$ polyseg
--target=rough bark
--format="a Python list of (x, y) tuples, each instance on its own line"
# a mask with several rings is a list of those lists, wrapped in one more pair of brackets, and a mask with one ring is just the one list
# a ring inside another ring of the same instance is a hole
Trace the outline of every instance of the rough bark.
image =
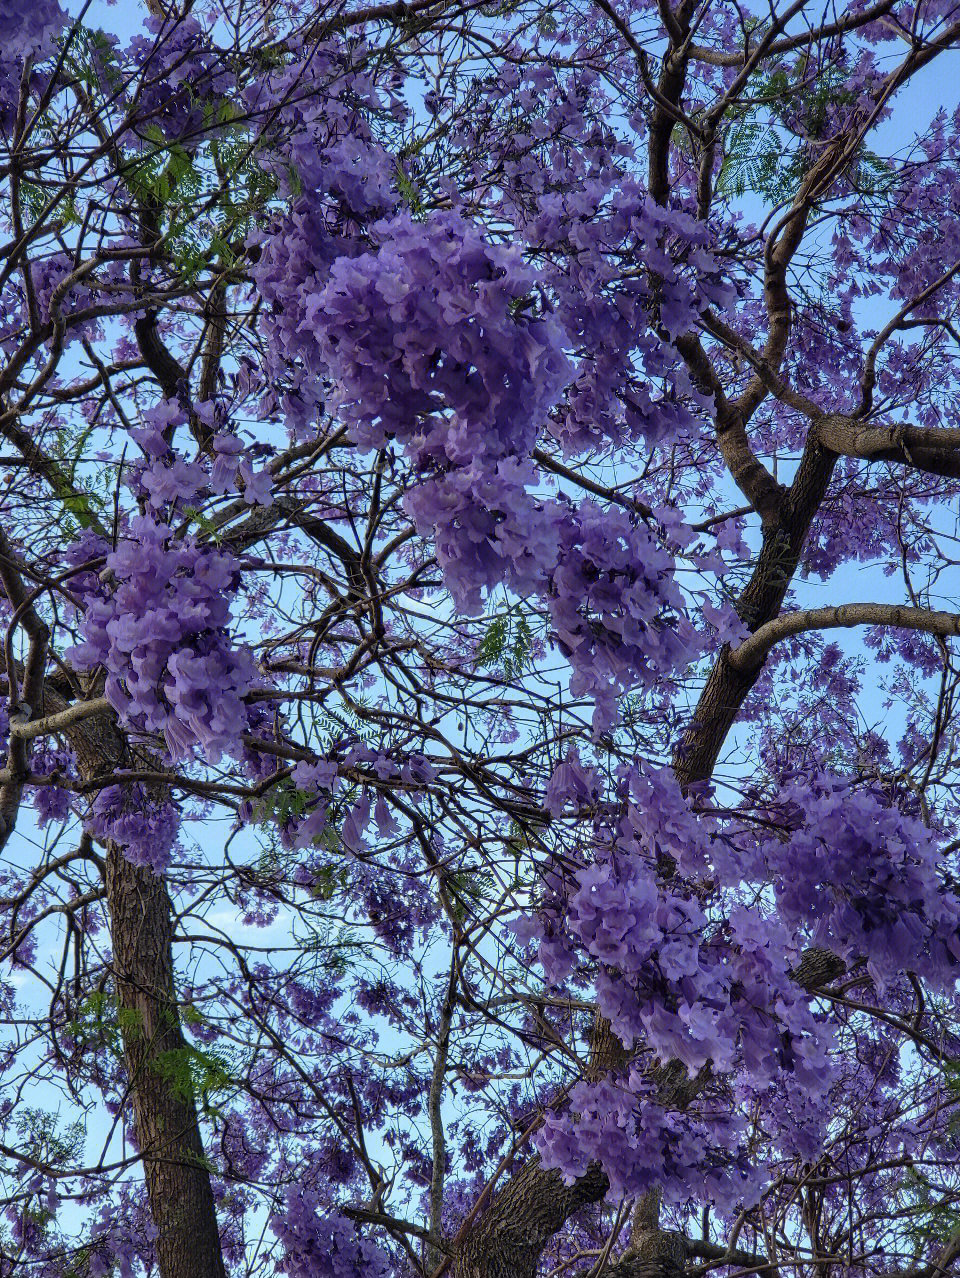
[(453, 1278), (534, 1278), (541, 1253), (547, 1241), (577, 1211), (602, 1199), (609, 1186), (606, 1176), (596, 1165), (571, 1186), (565, 1186), (558, 1171), (545, 1171), (535, 1156), (514, 1174), (467, 1236), (453, 1262)]
[(790, 974), (793, 980), (806, 991), (812, 993), (824, 989), (847, 971), (846, 962), (831, 951), (821, 947), (811, 947), (804, 952), (799, 964)]
[(649, 1227), (633, 1230), (630, 1244), (616, 1264), (609, 1269), (609, 1278), (681, 1278), (685, 1268), (687, 1257), (686, 1241), (682, 1234), (661, 1229), (654, 1224)]
[[(796, 476), (784, 499), (777, 522), (766, 530), (753, 574), (737, 602), (737, 613), (753, 633), (777, 616), (800, 559), (807, 533), (825, 494), (838, 456), (821, 445), (816, 431), (811, 431)], [(759, 676), (763, 662), (741, 670), (731, 663), (729, 649), (722, 651), (704, 687), (690, 727), (674, 759), (674, 770), (683, 787), (711, 777), (720, 749), (745, 700)]]
[(925, 428), (900, 424), (890, 425), (876, 425), (859, 419), (834, 415), (822, 419), (818, 432), (821, 442), (832, 451), (840, 455), (872, 462), (883, 461), (908, 465), (917, 470), (952, 478), (960, 477), (960, 428)]
[(173, 981), (171, 905), (163, 879), (144, 868), (132, 865), (117, 847), (110, 847), (106, 860), (106, 880), (118, 1005), (124, 1012), (122, 1038), (138, 1145), (141, 1151), (152, 1216), (157, 1232), (155, 1245), (161, 1278), (225, 1278), (211, 1182), (205, 1161), (195, 1104), (189, 1091), (171, 1081), (163, 1063), (183, 1059), (186, 1044), (180, 1026)]
[[(186, 1045), (177, 1009), (172, 952), (173, 911), (164, 880), (127, 860), (118, 846), (108, 844), (105, 877), (122, 1042), (136, 1139), (141, 1154), (152, 1218), (157, 1231), (155, 1243), (160, 1278), (225, 1278), (214, 1199), (194, 1100), (188, 1089), (169, 1075), (169, 1065), (184, 1058)], [(76, 754), (81, 775), (88, 781), (108, 773), (123, 762), (128, 752), (121, 734), (107, 714), (75, 724), (66, 734)], [(47, 712), (63, 709), (63, 700), (47, 692), (44, 707)]]
[(729, 661), (738, 670), (752, 669), (762, 664), (771, 648), (784, 638), (811, 631), (821, 632), (828, 629), (871, 625), (914, 630), (945, 638), (960, 634), (960, 615), (913, 606), (865, 602), (787, 612), (768, 622), (730, 653)]

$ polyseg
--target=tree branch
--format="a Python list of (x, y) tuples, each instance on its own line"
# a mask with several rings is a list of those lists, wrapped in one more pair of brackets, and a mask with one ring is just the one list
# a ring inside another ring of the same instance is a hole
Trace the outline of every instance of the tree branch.
[(920, 631), (944, 637), (960, 634), (960, 615), (904, 605), (873, 603), (849, 603), (837, 606), (801, 610), (784, 614), (764, 624), (728, 655), (728, 659), (734, 670), (749, 671), (761, 665), (773, 645), (790, 636), (806, 632), (837, 628), (849, 628), (862, 625), (879, 625)]
[(960, 477), (960, 428), (923, 428), (907, 425), (870, 425), (855, 417), (832, 415), (820, 419), (815, 427), (822, 445), (834, 454), (869, 461), (900, 462), (926, 472), (952, 478)]

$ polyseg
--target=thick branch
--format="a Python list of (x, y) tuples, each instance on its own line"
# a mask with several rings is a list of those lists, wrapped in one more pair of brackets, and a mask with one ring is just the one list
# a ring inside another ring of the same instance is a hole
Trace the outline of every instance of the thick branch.
[(926, 472), (953, 478), (960, 477), (960, 428), (924, 428), (907, 425), (872, 425), (855, 418), (834, 415), (821, 419), (817, 428), (820, 441), (825, 448), (838, 455), (870, 461), (898, 462)]
[(454, 1278), (534, 1278), (542, 1250), (549, 1238), (561, 1228), (571, 1216), (584, 1207), (600, 1201), (609, 1188), (606, 1176), (597, 1165), (571, 1186), (565, 1185), (558, 1171), (545, 1171), (536, 1157), (526, 1163), (512, 1177), (467, 1237), (453, 1264)]
[(728, 661), (735, 670), (746, 671), (759, 667), (774, 644), (790, 636), (810, 631), (866, 625), (880, 625), (922, 631), (943, 637), (960, 634), (960, 615), (910, 606), (875, 603), (848, 603), (837, 606), (802, 610), (784, 614), (764, 624), (737, 648), (729, 654)]
[[(895, 0), (879, 0), (879, 2), (868, 8), (846, 16), (836, 21), (811, 27), (795, 35), (782, 38), (771, 45), (767, 52), (770, 57), (777, 57), (828, 38), (855, 30), (884, 16), (894, 7)], [(735, 52), (694, 44), (690, 46), (689, 55), (692, 60), (715, 66), (726, 67), (738, 67), (749, 61), (752, 55), (750, 36), (757, 33), (749, 32), (744, 49)]]
[(11, 738), (28, 740), (54, 733), (59, 733), (88, 718), (108, 712), (111, 708), (107, 697), (98, 697), (91, 700), (76, 702), (61, 710), (35, 719), (23, 720), (11, 720), (9, 729)]
[[(793, 483), (782, 503), (779, 519), (766, 529), (754, 571), (737, 604), (738, 615), (754, 633), (777, 616), (800, 558), (809, 527), (819, 508), (836, 463), (836, 455), (821, 445), (816, 431), (811, 431)], [(689, 729), (674, 759), (674, 770), (683, 787), (710, 777), (726, 736), (759, 674), (759, 667), (739, 670), (731, 664), (729, 650), (723, 650), (704, 686)]]
[[(108, 841), (105, 876), (118, 1006), (127, 1014), (122, 1031), (124, 1062), (129, 1081), (137, 1141), (141, 1154), (153, 1222), (157, 1231), (155, 1243), (160, 1278), (225, 1278), (216, 1211), (194, 1099), (169, 1077), (169, 1064), (184, 1055), (187, 1046), (181, 1029), (173, 973), (173, 910), (164, 879), (146, 868), (132, 864), (118, 845)], [(128, 761), (128, 747), (111, 712), (72, 720), (64, 730), (84, 780), (94, 780)], [(70, 720), (70, 708), (47, 687), (44, 702), (52, 720)]]
[(134, 330), (138, 345), (144, 362), (154, 375), (165, 397), (169, 399), (175, 398), (180, 388), (186, 381), (186, 372), (161, 341), (157, 329), (157, 314), (155, 310), (147, 310), (145, 314), (134, 323)]

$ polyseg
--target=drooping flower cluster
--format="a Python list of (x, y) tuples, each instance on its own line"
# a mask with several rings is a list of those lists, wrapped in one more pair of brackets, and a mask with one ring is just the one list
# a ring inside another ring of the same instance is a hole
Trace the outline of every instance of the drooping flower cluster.
[[(52, 821), (65, 820), (70, 812), (70, 791), (54, 783), (36, 786), (33, 796), (33, 805), (38, 825), (42, 827)], [(74, 756), (69, 750), (45, 747), (34, 751), (30, 761), (31, 772), (34, 778), (72, 778), (76, 772)]]
[(331, 404), (362, 446), (375, 448), (397, 438), (419, 470), (430, 470), (528, 456), (538, 432), (573, 372), (564, 352), (566, 335), (550, 314), (527, 316), (525, 307), (537, 308), (536, 277), (516, 248), (492, 245), (478, 229), (451, 212), (421, 222), (404, 213), (372, 229), (377, 251), (334, 262), (327, 285), (305, 311), (304, 322), (316, 336), (319, 356), (334, 386)]
[[(706, 306), (728, 304), (734, 292), (720, 261), (711, 253), (705, 228), (682, 211), (660, 207), (636, 182), (595, 181), (544, 194), (523, 234), (533, 243), (555, 247), (561, 264), (546, 271), (546, 280), (557, 301), (557, 316), (572, 339), (579, 361), (576, 377), (550, 429), (572, 453), (604, 439), (643, 439), (650, 445), (675, 440), (696, 428), (695, 405), (709, 405), (691, 379), (673, 343), (676, 338), (695, 329)], [(623, 260), (642, 262), (654, 276), (638, 273), (624, 277)]]
[(180, 826), (180, 812), (174, 804), (151, 796), (140, 783), (107, 786), (97, 793), (85, 820), (86, 830), (96, 838), (119, 847), (124, 857), (134, 864), (148, 868), (157, 874), (162, 873), (169, 864)]
[[(549, 59), (525, 62), (519, 57), (501, 65), (477, 86), (477, 100), (469, 117), (450, 120), (451, 138), (467, 170), (481, 183), (497, 148), (512, 145), (504, 121), (525, 119), (524, 145), (504, 168), (490, 197), (521, 241), (536, 248), (543, 279), (577, 362), (575, 377), (547, 427), (570, 455), (606, 442), (643, 439), (651, 443), (677, 439), (697, 427), (692, 407), (703, 402), (672, 342), (679, 334), (694, 331), (706, 306), (728, 307), (733, 298), (729, 265), (712, 252), (708, 228), (674, 203), (662, 205), (628, 172), (633, 148), (610, 124), (610, 105), (603, 79), (591, 67), (568, 68)], [(576, 147), (564, 142), (576, 135)]]
[[(390, 78), (380, 75), (375, 50), (360, 38), (347, 43), (333, 37), (323, 42), (309, 41), (300, 56), (271, 74), (258, 77), (243, 90), (244, 105), (255, 117), (269, 121), (272, 150), (263, 159), (274, 167), (282, 193), (293, 198), (293, 214), (311, 209), (322, 213), (327, 232), (342, 244), (358, 231), (371, 214), (395, 209), (399, 203), (397, 160), (376, 137), (373, 122), (377, 117), (403, 121), (410, 114), (395, 77), (403, 75), (397, 67)], [(263, 243), (268, 254), (274, 251), (272, 235)], [(282, 237), (286, 224), (274, 228)], [(263, 279), (262, 271), (257, 272), (259, 284)]]
[(485, 593), (502, 581), (520, 595), (546, 595), (560, 642), (575, 668), (575, 691), (597, 699), (597, 726), (610, 725), (616, 693), (684, 664), (696, 650), (692, 628), (682, 619), (683, 600), (674, 578), (672, 559), (648, 529), (626, 515), (536, 495), (539, 475), (529, 455), (574, 371), (565, 351), (570, 340), (554, 316), (540, 309), (542, 283), (517, 248), (498, 247), (456, 214), (442, 214), (420, 223), (403, 214), (372, 228), (378, 250), (334, 262), (328, 283), (309, 307), (304, 325), (317, 343), (318, 358), (331, 383), (327, 401), (363, 446), (400, 442), (419, 479), (407, 494), (407, 506), (421, 531), (433, 537), (447, 585), (459, 610), (479, 613)]
[(422, 534), (433, 538), (446, 585), (458, 609), (470, 616), (482, 612), (484, 597), (496, 584), (505, 581), (521, 596), (546, 592), (548, 570), (556, 563), (562, 524), (570, 519), (570, 508), (530, 492), (537, 478), (533, 463), (508, 458), (486, 464), (469, 465), (425, 477), (407, 492), (406, 507)]
[[(383, 794), (383, 784), (394, 780), (406, 786), (426, 786), (436, 777), (432, 766), (422, 754), (414, 752), (398, 763), (388, 750), (377, 750), (361, 742), (343, 742), (335, 755), (296, 764), (291, 771), (292, 799), (277, 814), (281, 840), (286, 848), (306, 849), (321, 846), (332, 801), (346, 777), (359, 782), (359, 787), (342, 806), (339, 827), (339, 840), (348, 853), (356, 854), (366, 848), (364, 838), (372, 822), (381, 837), (395, 835), (399, 827)], [(306, 860), (301, 867), (305, 883), (310, 877), (310, 865)]]
[(342, 1215), (329, 1213), (324, 1202), (315, 1190), (299, 1187), (286, 1191), (284, 1212), (271, 1218), (271, 1226), (285, 1252), (277, 1269), (291, 1278), (393, 1278), (395, 1270), (386, 1254), (371, 1240), (360, 1235), (354, 1223)]
[(158, 132), (168, 141), (192, 149), (223, 121), (220, 113), (232, 79), (223, 58), (212, 49), (209, 37), (195, 17), (188, 16), (172, 21), (150, 15), (145, 20), (146, 35), (135, 35), (125, 53), (137, 68), (139, 79), (136, 85), (137, 109), (135, 131), (136, 141), (155, 140)]
[(302, 319), (326, 284), (331, 266), (339, 258), (365, 251), (367, 225), (399, 208), (398, 163), (375, 137), (370, 118), (379, 113), (402, 119), (407, 109), (398, 96), (387, 92), (367, 66), (367, 52), (361, 41), (350, 50), (335, 40), (310, 48), (305, 56), (270, 76), (261, 77), (244, 92), (246, 109), (277, 121), (272, 162), (281, 193), (291, 198), (289, 209), (256, 238), (255, 283), (270, 308), (262, 322), (268, 338), (267, 366), (284, 388), (278, 395), (288, 425), (294, 432), (310, 428), (325, 405), (324, 371), (318, 367), (315, 335)]
[[(165, 400), (141, 413), (141, 425), (131, 428), (131, 433), (145, 455), (145, 461), (132, 469), (148, 504), (158, 512), (179, 503), (188, 503), (209, 492), (218, 495), (241, 492), (247, 503), (268, 506), (273, 503), (271, 477), (267, 469), (254, 470), (252, 458), (257, 449), (249, 450), (238, 436), (227, 428), (225, 405), (219, 400), (183, 404), (177, 400)], [(207, 455), (191, 460), (173, 446), (176, 430), (187, 425), (191, 418), (208, 433), (213, 460)]]
[[(47, 57), (53, 50), (55, 38), (68, 25), (69, 19), (57, 0), (39, 0), (35, 3), (24, 4), (17, 0), (0, 0), (0, 130), (9, 135), (15, 128), (22, 76), (28, 59), (34, 62)], [(31, 72), (31, 78), (40, 81), (35, 72)]]
[(63, 251), (42, 258), (32, 264), (31, 274), (34, 294), (41, 321), (46, 323), (67, 318), (72, 311), (85, 309), (94, 300), (88, 284), (82, 280), (68, 285), (67, 280), (77, 271), (77, 264), (71, 256)]
[(697, 1197), (713, 1204), (722, 1214), (730, 1211), (739, 1203), (755, 1202), (763, 1185), (763, 1173), (752, 1163), (745, 1149), (745, 1126), (734, 1113), (706, 1119), (669, 1110), (659, 1102), (655, 1085), (636, 1067), (623, 1076), (594, 1083), (580, 1082), (571, 1089), (569, 1103), (577, 1118), (571, 1123), (568, 1112), (546, 1114), (537, 1141), (548, 1165), (560, 1167), (568, 1181), (583, 1175), (599, 1156), (615, 1196), (634, 1197), (659, 1188), (665, 1202), (683, 1204), (691, 1198), (693, 1183), (698, 1183)]
[(854, 790), (840, 778), (823, 775), (812, 786), (809, 780), (790, 782), (777, 798), (791, 828), (788, 838), (766, 840), (759, 846), (757, 872), (763, 867), (775, 890), (778, 916), (811, 945), (827, 948), (851, 965), (862, 961), (879, 989), (909, 969), (936, 988), (949, 988), (960, 974), (960, 902), (953, 891), (945, 890), (937, 835), (917, 817), (906, 815), (874, 793)]
[[(598, 1007), (624, 1045), (642, 1044), (651, 1057), (683, 1063), (691, 1079), (706, 1067), (733, 1080), (744, 1095), (766, 1095), (787, 1075), (805, 1099), (773, 1137), (796, 1149), (816, 1148), (829, 1118), (828, 1095), (840, 1069), (834, 1020), (817, 1008), (797, 974), (809, 946), (832, 953), (839, 971), (864, 964), (878, 988), (891, 986), (909, 970), (940, 989), (952, 985), (960, 971), (960, 902), (941, 882), (935, 838), (921, 823), (869, 791), (857, 791), (839, 777), (822, 776), (818, 784), (787, 787), (776, 810), (787, 835), (758, 841), (694, 810), (670, 773), (623, 769), (618, 802), (598, 809), (593, 857), (578, 869), (547, 873), (540, 918), (519, 925), (520, 936), (536, 936), (547, 979), (561, 985), (574, 970), (591, 974)], [(649, 1074), (638, 1065), (614, 1082), (582, 1083), (569, 1110), (553, 1116), (538, 1138), (544, 1158), (572, 1179), (596, 1158), (624, 1193), (644, 1192), (646, 1168), (656, 1164), (667, 1198), (682, 1204), (690, 1190), (692, 1165), (707, 1178), (712, 1149), (724, 1149), (728, 1172), (739, 1138), (727, 1110), (721, 1130), (710, 1131), (709, 1104), (667, 1116)], [(571, 754), (557, 772), (550, 793), (552, 810), (561, 814), (569, 804), (597, 809), (595, 777)], [(676, 1140), (690, 1141), (688, 1152), (700, 1151), (677, 1177), (665, 1166), (660, 1122), (634, 1114), (662, 1113)], [(738, 1173), (710, 1193), (716, 1204), (730, 1209), (747, 1183)]]
[(616, 697), (623, 689), (649, 685), (664, 674), (680, 669), (696, 655), (699, 644), (675, 576), (675, 560), (646, 525), (630, 518), (625, 512), (604, 509), (592, 502), (584, 502), (561, 526), (557, 564), (550, 577), (549, 609), (557, 637), (573, 668), (570, 692), (592, 698), (596, 706), (594, 724), (606, 728), (616, 719)]
[(127, 536), (108, 554), (99, 594), (86, 600), (80, 626), (83, 642), (70, 653), (78, 670), (103, 665), (107, 672), (105, 693), (126, 726), (135, 730), (162, 733), (171, 759), (186, 760), (201, 752), (210, 762), (239, 749), (248, 721), (243, 699), (258, 679), (251, 653), (234, 643), (229, 632), (231, 603), (237, 586), (238, 564), (230, 555), (190, 538), (177, 539), (170, 528), (147, 515), (132, 519)]
[(67, 25), (68, 20), (58, 0), (37, 0), (27, 5), (20, 0), (0, 0), (0, 46), (4, 59), (21, 59), (42, 56), (51, 49), (53, 37)]

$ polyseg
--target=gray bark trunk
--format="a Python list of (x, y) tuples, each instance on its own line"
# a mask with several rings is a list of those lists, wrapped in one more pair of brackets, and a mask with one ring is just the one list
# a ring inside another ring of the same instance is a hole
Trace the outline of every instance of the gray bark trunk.
[[(126, 860), (120, 847), (108, 843), (105, 875), (117, 1001), (121, 1014), (121, 1034), (134, 1129), (142, 1160), (151, 1213), (157, 1232), (155, 1243), (160, 1278), (225, 1278), (213, 1192), (193, 1095), (164, 1069), (179, 1054), (182, 1062), (185, 1048), (175, 990), (172, 948), (172, 908), (164, 879)], [(84, 779), (93, 780), (135, 760), (111, 715), (81, 722), (66, 733)], [(47, 713), (64, 708), (63, 701), (48, 689), (44, 708)], [(142, 758), (145, 765), (155, 770), (156, 760)]]

